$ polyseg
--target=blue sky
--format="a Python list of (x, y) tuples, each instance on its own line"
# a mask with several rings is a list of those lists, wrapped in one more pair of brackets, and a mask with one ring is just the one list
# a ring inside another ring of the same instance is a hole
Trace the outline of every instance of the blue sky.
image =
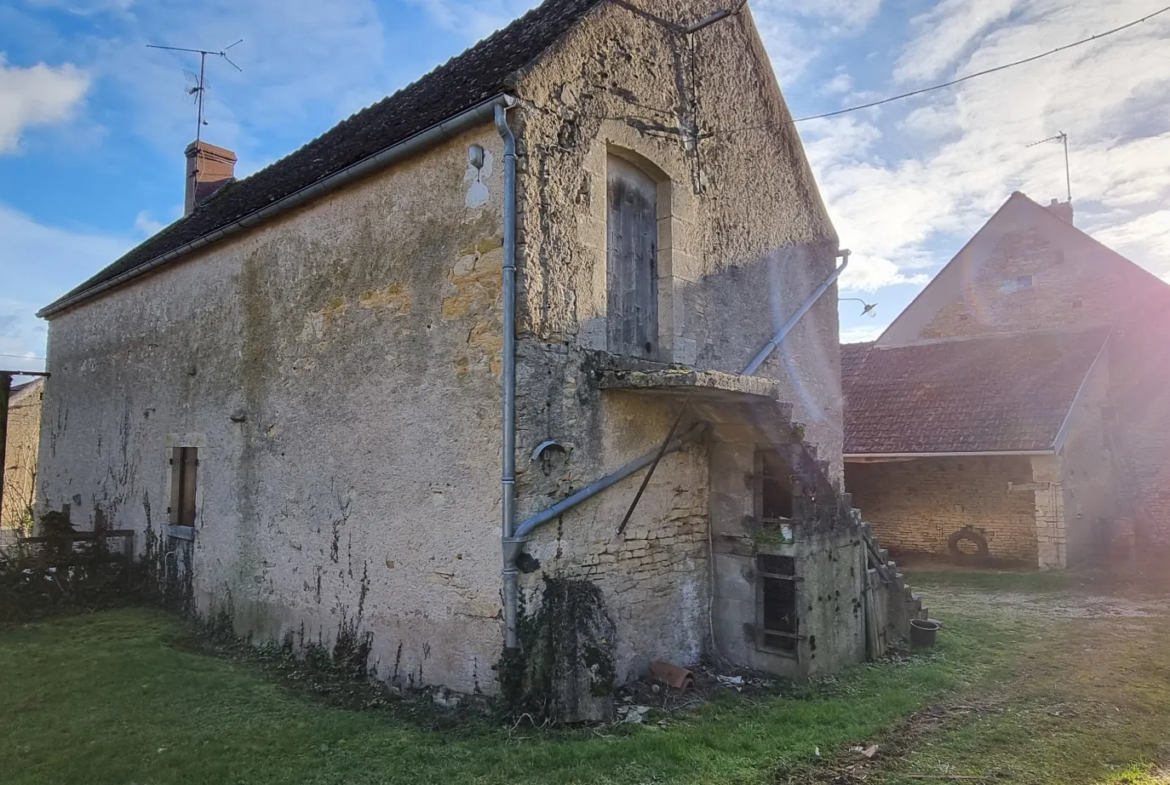
[[(211, 59), (207, 140), (238, 152), (237, 174), (249, 174), (286, 154), (358, 109), (394, 91), (537, 3), (532, 0), (280, 0), (11, 0), (0, 8), (0, 355), (0, 365), (36, 370), (44, 353), (45, 327), (32, 313), (182, 213), (183, 149), (193, 136), (194, 118), (183, 71), (198, 69), (192, 56), (146, 49), (147, 43), (216, 48), (244, 39), (232, 52), (243, 73)], [(1069, 133), (1077, 224), (1160, 276), (1170, 274), (1170, 62), (1170, 13), (1110, 38), (1018, 68), (884, 107), (800, 125), (805, 146), (843, 242), (855, 253), (841, 295), (878, 303), (877, 318), (861, 317), (859, 302), (842, 303), (842, 333), (845, 340), (869, 339), (894, 316), (1014, 189), (1043, 202), (1065, 193), (1060, 145), (1026, 145), (1062, 130)], [(820, 113), (934, 83), (1059, 46), (1157, 10), (1163, 0), (947, 0), (749, 0), (790, 108), (796, 116)], [(711, 11), (732, 0), (709, 0)]]

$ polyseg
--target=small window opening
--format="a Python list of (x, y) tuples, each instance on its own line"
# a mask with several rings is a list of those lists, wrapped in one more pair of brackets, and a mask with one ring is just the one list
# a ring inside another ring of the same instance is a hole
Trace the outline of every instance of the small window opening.
[(196, 514), (196, 492), (198, 473), (198, 447), (177, 447), (172, 450), (171, 466), (172, 474), (172, 501), (170, 510), (172, 523), (177, 526), (194, 527)]
[(1014, 283), (1014, 288), (1016, 291), (1020, 291), (1033, 288), (1034, 282), (1033, 275), (1029, 274), (1030, 275), (1021, 275), (1016, 277)]
[(760, 581), (760, 639), (760, 647), (795, 654), (800, 637), (796, 589), (797, 583), (794, 557), (760, 554), (757, 558), (757, 571)]
[(758, 458), (758, 512), (761, 524), (787, 522), (793, 518), (793, 482), (792, 469), (777, 453), (770, 451), (760, 451)]

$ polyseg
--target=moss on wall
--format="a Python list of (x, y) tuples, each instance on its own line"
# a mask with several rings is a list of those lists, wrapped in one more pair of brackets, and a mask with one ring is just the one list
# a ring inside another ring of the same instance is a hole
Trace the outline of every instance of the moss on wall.
[(505, 650), (497, 667), (502, 697), (508, 709), (515, 714), (526, 713), (565, 722), (606, 720), (612, 715), (612, 695), (616, 676), (613, 652), (614, 626), (606, 611), (600, 589), (589, 581), (545, 576), (538, 606), (530, 613), (522, 613), (519, 631), (520, 649)]

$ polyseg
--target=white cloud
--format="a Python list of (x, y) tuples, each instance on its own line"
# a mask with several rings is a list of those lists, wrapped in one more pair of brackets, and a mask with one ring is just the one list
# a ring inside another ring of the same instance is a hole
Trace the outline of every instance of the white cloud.
[(155, 234), (163, 228), (164, 224), (154, 219), (150, 216), (149, 212), (144, 210), (139, 212), (135, 219), (134, 228), (145, 237), (149, 237)]
[(868, 342), (876, 340), (885, 329), (884, 325), (878, 324), (845, 328), (840, 331), (840, 340), (841, 344)]
[(850, 257), (849, 265), (840, 277), (840, 287), (843, 291), (858, 292), (874, 292), (889, 286), (901, 284), (923, 285), (929, 281), (929, 276), (921, 273), (908, 275), (902, 272), (896, 264), (890, 260), (878, 257), (860, 255)]
[(879, 11), (881, 0), (752, 0), (750, 10), (782, 87), (796, 80), (810, 63), (819, 56), (824, 45), (839, 38), (858, 34), (872, 21)]
[(22, 134), (27, 128), (64, 122), (74, 116), (90, 85), (90, 77), (69, 63), (54, 68), (43, 63), (27, 67), (8, 65), (5, 54), (0, 51), (0, 153), (12, 152), (18, 149)]
[(829, 94), (842, 94), (850, 92), (853, 87), (853, 79), (848, 73), (838, 73), (824, 86), (823, 91)]
[(1141, 215), (1122, 223), (1115, 223), (1094, 233), (1096, 239), (1135, 261), (1143, 264), (1152, 271), (1164, 277), (1170, 276), (1170, 210), (1163, 209)]
[[(1065, 168), (1060, 144), (1027, 146), (1062, 130), (1069, 134), (1073, 193), (1078, 225), (1139, 263), (1163, 273), (1170, 257), (1170, 120), (1162, 100), (1170, 81), (1170, 62), (1163, 50), (1170, 33), (1170, 15), (1163, 15), (1108, 39), (925, 96), (850, 115), (800, 125), (806, 149), (843, 243), (858, 255), (842, 284), (870, 292), (885, 285), (920, 282), (951, 256), (1015, 189), (1042, 203), (1065, 194)], [(1113, 4), (1069, 4), (1067, 0), (1018, 0), (975, 5), (945, 1), (914, 25), (915, 37), (890, 57), (890, 78), (945, 78), (1026, 57), (1135, 19), (1153, 10), (1157, 0), (1126, 0)]]
[(1019, 4), (1019, 0), (981, 0), (974, 2), (967, 0), (944, 0), (928, 12), (911, 21), (917, 31), (916, 38), (896, 62), (893, 74), (896, 81), (903, 82), (936, 77), (966, 51), (974, 40), (982, 36), (992, 25), (1005, 19)]
[[(135, 243), (129, 238), (47, 225), (0, 203), (0, 236), (5, 239), (0, 245), (0, 281), (20, 281), (20, 293), (16, 296), (0, 297), (0, 353), (34, 357), (44, 357), (47, 334), (45, 322), (35, 317), (36, 311), (63, 293), (63, 289), (81, 282), (120, 256)], [(15, 370), (40, 370), (43, 364), (40, 360), (20, 360), (9, 357), (4, 364)]]
[(121, 14), (129, 12), (135, 4), (135, 0), (29, 0), (29, 4), (36, 7), (49, 8), (59, 8), (77, 16), (87, 17), (99, 14)]

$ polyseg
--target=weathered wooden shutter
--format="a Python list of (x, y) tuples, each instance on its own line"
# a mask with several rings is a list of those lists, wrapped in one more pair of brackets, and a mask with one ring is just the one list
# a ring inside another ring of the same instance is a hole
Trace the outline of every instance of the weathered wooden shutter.
[(182, 494), (182, 463), (183, 447), (170, 448), (171, 494), (168, 508), (169, 522), (173, 527), (179, 525)]
[(181, 449), (182, 459), (179, 525), (191, 527), (195, 526), (196, 502), (196, 490), (198, 467), (198, 449), (193, 447), (189, 447)]
[(657, 233), (657, 185), (650, 177), (622, 159), (610, 155), (608, 162), (607, 267), (608, 302), (608, 349), (615, 354), (652, 358), (658, 358)]

